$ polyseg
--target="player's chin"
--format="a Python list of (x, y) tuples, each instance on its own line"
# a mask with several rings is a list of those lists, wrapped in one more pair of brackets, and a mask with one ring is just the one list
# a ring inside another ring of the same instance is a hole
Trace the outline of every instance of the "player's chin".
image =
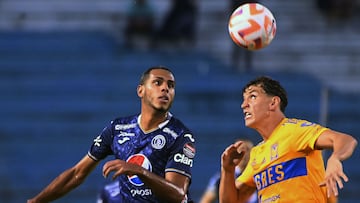
[(166, 103), (165, 102), (164, 107), (167, 111), (168, 110), (171, 108), (173, 103), (171, 102), (173, 101), (170, 101)]
[(157, 106), (157, 110), (161, 112), (166, 112), (170, 110), (171, 106), (170, 104), (161, 104)]
[(245, 126), (251, 128), (253, 123), (250, 119), (245, 119), (244, 122)]

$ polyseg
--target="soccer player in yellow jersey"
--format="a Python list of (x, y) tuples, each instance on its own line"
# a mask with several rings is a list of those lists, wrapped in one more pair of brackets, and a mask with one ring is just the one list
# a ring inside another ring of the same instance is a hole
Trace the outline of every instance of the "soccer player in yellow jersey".
[[(358, 143), (351, 135), (335, 131), (305, 120), (287, 118), (284, 113), (288, 102), (286, 92), (279, 82), (268, 77), (261, 76), (250, 82), (243, 88), (243, 101), (241, 105), (244, 115), (245, 125), (256, 130), (264, 140), (251, 150), (249, 163), (242, 175), (235, 180), (234, 175), (234, 168), (244, 155), (241, 146), (243, 142), (236, 142), (225, 149), (222, 155), (221, 176), (219, 194), (221, 203), (237, 203), (244, 202), (257, 190), (259, 203), (274, 203), (278, 202), (295, 203), (327, 203), (327, 197), (338, 195), (338, 190), (343, 188), (343, 181), (347, 182), (348, 178), (343, 171), (342, 161), (350, 157)], [(325, 170), (321, 149), (332, 149), (332, 154), (328, 159)]]

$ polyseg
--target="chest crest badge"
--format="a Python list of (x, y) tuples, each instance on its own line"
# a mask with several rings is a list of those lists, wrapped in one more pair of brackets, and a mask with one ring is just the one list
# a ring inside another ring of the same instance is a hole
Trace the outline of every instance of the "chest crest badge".
[(162, 135), (156, 135), (151, 141), (151, 146), (155, 149), (161, 149), (165, 146), (166, 142), (166, 138)]
[(278, 143), (276, 143), (271, 146), (270, 159), (271, 161), (274, 160), (278, 159), (279, 155), (278, 154)]

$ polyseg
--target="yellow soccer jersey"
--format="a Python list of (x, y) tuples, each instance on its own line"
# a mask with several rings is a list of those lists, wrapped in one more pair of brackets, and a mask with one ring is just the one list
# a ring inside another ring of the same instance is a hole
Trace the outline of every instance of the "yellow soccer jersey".
[(296, 202), (307, 203), (326, 203), (326, 188), (318, 185), (324, 180), (325, 174), (325, 170), (321, 150), (314, 150), (315, 142), (321, 133), (328, 129), (317, 124), (303, 120), (284, 118), (266, 142), (261, 142), (251, 150), (249, 163), (245, 170), (238, 180), (249, 185), (257, 187), (258, 192), (259, 202), (264, 203), (274, 203), (281, 202), (292, 203)]

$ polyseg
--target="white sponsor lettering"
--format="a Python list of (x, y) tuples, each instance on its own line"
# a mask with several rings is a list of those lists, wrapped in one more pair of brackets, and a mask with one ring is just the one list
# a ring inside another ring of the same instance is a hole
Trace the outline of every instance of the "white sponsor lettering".
[(186, 165), (189, 165), (191, 168), (193, 164), (193, 160), (189, 158), (183, 154), (178, 154), (180, 153), (176, 154), (175, 153), (174, 160), (175, 162), (182, 163)]
[(168, 128), (164, 128), (163, 131), (164, 132), (169, 133), (175, 140), (178, 136), (179, 135), (172, 130)]
[(116, 136), (120, 137), (121, 136), (125, 136), (123, 137), (127, 136), (130, 137), (135, 136), (135, 133), (124, 132), (122, 131)]
[(137, 124), (135, 123), (133, 124), (122, 124), (124, 125), (120, 124), (115, 125), (115, 130), (124, 130), (136, 127)]
[(148, 196), (152, 195), (152, 193), (151, 189), (133, 189), (132, 188), (131, 193), (134, 198), (136, 195), (144, 196)]

